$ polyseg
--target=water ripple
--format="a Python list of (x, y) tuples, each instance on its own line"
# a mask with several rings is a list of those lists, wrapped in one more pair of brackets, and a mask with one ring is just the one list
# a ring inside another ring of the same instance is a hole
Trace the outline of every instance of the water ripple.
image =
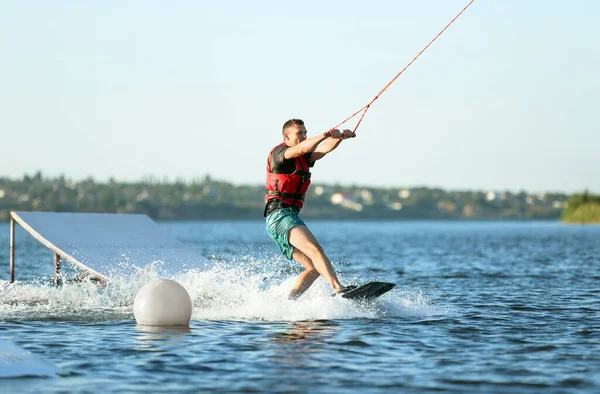
[[(185, 271), (175, 278), (189, 291), (194, 307), (190, 328), (166, 329), (137, 326), (131, 309), (137, 290), (153, 275), (127, 278), (100, 289), (88, 283), (52, 288), (46, 251), (28, 242), (30, 259), (18, 267), (33, 274), (14, 284), (0, 280), (0, 336), (60, 367), (59, 378), (3, 380), (2, 390), (21, 393), (54, 392), (165, 392), (249, 392), (380, 393), (389, 392), (520, 393), (595, 393), (600, 391), (600, 334), (600, 229), (564, 226), (555, 223), (319, 222), (310, 225), (347, 283), (381, 279), (398, 283), (394, 290), (375, 302), (355, 303), (330, 297), (331, 289), (321, 280), (295, 303), (285, 297), (300, 267), (279, 256), (265, 238), (264, 223), (250, 221), (230, 223), (210, 222), (161, 224), (218, 262), (210, 272)], [(346, 234), (345, 242), (339, 243), (340, 234)]]

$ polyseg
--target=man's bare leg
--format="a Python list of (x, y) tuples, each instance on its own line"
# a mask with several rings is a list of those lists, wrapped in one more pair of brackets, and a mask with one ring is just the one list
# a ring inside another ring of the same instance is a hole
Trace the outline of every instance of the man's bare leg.
[(317, 271), (330, 285), (335, 292), (340, 291), (342, 287), (330, 261), (325, 254), (323, 249), (309, 229), (304, 225), (299, 225), (292, 228), (288, 234), (288, 239), (291, 245), (292, 245), (310, 259), (314, 267)]
[(313, 283), (320, 275), (314, 266), (311, 260), (303, 253), (299, 249), (294, 248), (292, 254), (292, 258), (300, 263), (305, 269), (297, 278), (291, 291), (289, 295), (289, 299), (296, 299), (302, 295)]

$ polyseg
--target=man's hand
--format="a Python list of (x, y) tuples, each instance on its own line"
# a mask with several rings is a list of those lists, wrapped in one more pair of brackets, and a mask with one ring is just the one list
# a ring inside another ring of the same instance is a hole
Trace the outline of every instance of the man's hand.
[(337, 129), (334, 129), (330, 130), (330, 136), (331, 138), (340, 139), (342, 138), (342, 133)]
[(348, 129), (344, 129), (341, 136), (342, 139), (352, 138), (356, 137), (356, 134), (352, 131)]
[(321, 138), (325, 138), (315, 149), (312, 153), (311, 160), (314, 161), (318, 160), (322, 158), (328, 153), (332, 151), (338, 147), (344, 139), (353, 138), (357, 135), (354, 132), (348, 129), (343, 130), (343, 132), (337, 129), (332, 129), (328, 131), (323, 133)]
[(338, 139), (342, 138), (342, 133), (337, 129), (332, 129), (323, 133), (323, 137), (327, 138), (331, 137), (332, 138)]
[(356, 137), (356, 134), (352, 131), (348, 129), (341, 131), (337, 129), (332, 129), (328, 131), (323, 133), (323, 137), (330, 137), (336, 139), (343, 139), (352, 138)]

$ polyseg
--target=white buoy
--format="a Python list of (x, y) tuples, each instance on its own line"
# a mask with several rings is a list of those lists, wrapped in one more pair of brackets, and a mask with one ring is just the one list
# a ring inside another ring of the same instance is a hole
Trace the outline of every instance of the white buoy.
[(155, 279), (143, 286), (138, 292), (134, 301), (134, 315), (138, 324), (142, 325), (157, 326), (187, 326), (190, 320), (192, 311), (192, 302), (190, 296), (183, 286), (172, 280), (160, 279)]

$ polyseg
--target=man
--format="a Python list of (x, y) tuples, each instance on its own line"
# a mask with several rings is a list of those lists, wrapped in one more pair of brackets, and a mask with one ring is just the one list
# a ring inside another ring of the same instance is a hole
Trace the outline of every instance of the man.
[(289, 119), (283, 126), (282, 131), (284, 142), (272, 149), (267, 160), (266, 204), (265, 211), (267, 232), (286, 257), (300, 263), (305, 269), (297, 278), (289, 295), (290, 299), (296, 299), (302, 295), (320, 275), (328, 282), (336, 294), (350, 290), (356, 286), (342, 286), (329, 259), (314, 236), (297, 214), (303, 205), (305, 195), (310, 183), (309, 167), (339, 146), (342, 140), (357, 136), (350, 130), (341, 131), (334, 129), (307, 139), (307, 131), (303, 121), (299, 119)]

